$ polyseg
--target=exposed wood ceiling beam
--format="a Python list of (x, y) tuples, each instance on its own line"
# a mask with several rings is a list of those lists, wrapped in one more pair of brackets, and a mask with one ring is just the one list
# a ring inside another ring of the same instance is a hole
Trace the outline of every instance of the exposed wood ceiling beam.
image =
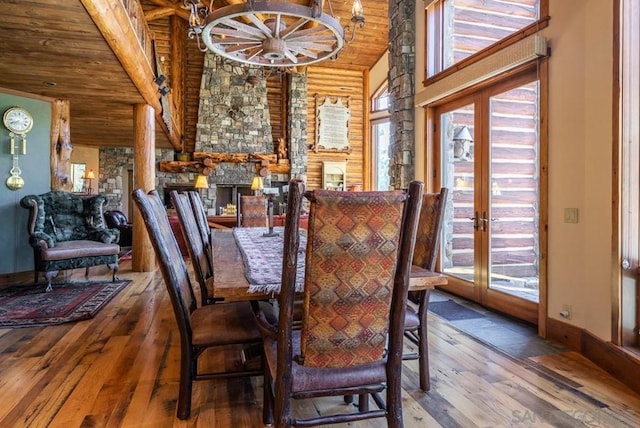
[[(173, 11), (172, 15), (174, 14), (188, 21), (189, 15), (189, 11), (183, 7), (182, 0), (178, 3), (174, 3), (170, 1), (166, 0), (149, 0), (149, 2), (155, 5), (160, 7), (162, 9), (172, 9)], [(147, 18), (148, 13), (145, 13), (145, 17), (148, 21), (151, 20)], [(163, 15), (166, 16), (171, 16), (169, 15)], [(156, 19), (161, 18), (157, 17)]]
[[(137, 36), (131, 31), (125, 31), (129, 27), (123, 23), (130, 21), (122, 7), (115, 5), (107, 0), (81, 0), (87, 11), (100, 31), (147, 104), (155, 110), (157, 123), (167, 131), (168, 140), (177, 150), (182, 148), (181, 139), (174, 129), (168, 129), (162, 119), (162, 107), (159, 100), (158, 89), (152, 79), (155, 74), (151, 65), (146, 57), (141, 56)], [(120, 21), (122, 25), (114, 25), (114, 21)]]
[(147, 22), (171, 16), (176, 15), (176, 10), (173, 8), (164, 7), (160, 7), (145, 11), (144, 17)]

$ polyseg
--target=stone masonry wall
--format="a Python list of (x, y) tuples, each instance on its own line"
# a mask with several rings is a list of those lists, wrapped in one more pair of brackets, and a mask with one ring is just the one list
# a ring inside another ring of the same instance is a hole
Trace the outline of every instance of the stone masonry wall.
[[(198, 118), (195, 147), (196, 151), (223, 153), (274, 153), (267, 95), (266, 81), (263, 77), (264, 70), (218, 61), (212, 53), (207, 53), (201, 82)], [(269, 187), (272, 181), (288, 182), (291, 177), (306, 176), (307, 163), (307, 73), (290, 73), (289, 80), (288, 152), (291, 169), (291, 174), (270, 174), (263, 179), (265, 187)], [(107, 208), (123, 210), (128, 197), (122, 193), (124, 188), (122, 181), (127, 170), (133, 170), (133, 148), (102, 148), (100, 152), (100, 176), (98, 180), (99, 192), (108, 197), (109, 201)], [(216, 207), (217, 186), (249, 187), (257, 172), (256, 163), (221, 163), (216, 166), (209, 177), (209, 188), (199, 190), (206, 209)], [(164, 173), (156, 170), (156, 187), (161, 195), (166, 186), (188, 186), (196, 183), (197, 173)], [(174, 160), (174, 151), (170, 149), (157, 149), (156, 162)]]
[(414, 16), (415, 0), (389, 0), (389, 65), (388, 78), (391, 103), (391, 134), (390, 153), (392, 161), (390, 168), (391, 186), (396, 189), (404, 189), (415, 176), (414, 158), (415, 154), (414, 105), (415, 55), (415, 25)]
[[(195, 147), (197, 151), (224, 153), (274, 153), (265, 79), (261, 77), (261, 71), (255, 68), (220, 61), (212, 52), (205, 54), (205, 60), (200, 91), (200, 102)], [(209, 190), (202, 192), (204, 205), (208, 208), (216, 206), (216, 185), (230, 185), (249, 186), (257, 171), (254, 163), (241, 164), (233, 163), (223, 163), (217, 165), (209, 178)], [(249, 76), (258, 77), (252, 80)]]

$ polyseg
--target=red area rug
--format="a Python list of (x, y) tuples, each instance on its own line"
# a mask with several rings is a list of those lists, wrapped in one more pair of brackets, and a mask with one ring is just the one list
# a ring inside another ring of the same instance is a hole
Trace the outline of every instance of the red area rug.
[(132, 250), (130, 250), (123, 252), (119, 257), (119, 261), (130, 260), (132, 259)]
[(129, 284), (131, 280), (118, 280), (114, 282), (109, 281), (59, 284), (53, 284), (53, 291), (45, 293), (45, 284), (13, 286), (6, 288), (0, 289), (0, 328), (11, 328), (45, 326), (90, 319), (108, 302), (120, 291)]

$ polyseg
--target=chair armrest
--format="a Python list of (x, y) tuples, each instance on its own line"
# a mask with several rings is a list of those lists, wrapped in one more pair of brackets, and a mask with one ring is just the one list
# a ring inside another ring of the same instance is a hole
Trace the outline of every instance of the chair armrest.
[(38, 231), (31, 234), (29, 238), (29, 243), (33, 248), (37, 249), (42, 250), (55, 247), (55, 240), (49, 235), (43, 232)]
[(120, 238), (120, 231), (117, 229), (104, 229), (96, 229), (89, 231), (88, 236), (89, 240), (97, 241), (109, 244), (110, 243), (118, 243)]
[(263, 337), (277, 338), (278, 331), (277, 324), (277, 315), (272, 304), (261, 301), (251, 301), (251, 305), (256, 321), (258, 327)]

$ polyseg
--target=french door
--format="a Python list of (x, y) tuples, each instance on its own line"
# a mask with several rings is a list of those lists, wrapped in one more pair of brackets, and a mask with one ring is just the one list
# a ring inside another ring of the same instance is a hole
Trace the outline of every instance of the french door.
[(540, 134), (540, 86), (535, 70), (509, 79), (438, 107), (434, 111), (434, 137), (436, 156), (439, 160), (440, 184), (450, 189), (450, 197), (445, 215), (440, 255), (440, 270), (448, 275), (450, 291), (481, 304), (537, 324), (540, 283), (541, 237), (541, 179)]

